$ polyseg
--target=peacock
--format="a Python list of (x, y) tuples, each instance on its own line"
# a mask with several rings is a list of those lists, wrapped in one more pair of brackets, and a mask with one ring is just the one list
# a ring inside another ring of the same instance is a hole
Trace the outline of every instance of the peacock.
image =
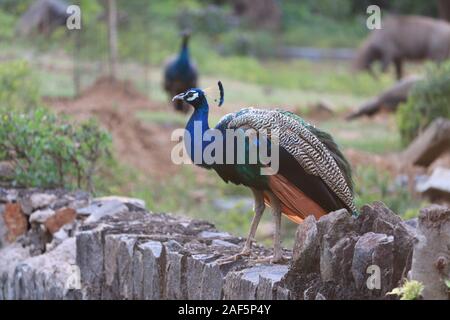
[[(254, 214), (247, 239), (241, 253), (230, 258), (233, 260), (250, 255), (252, 242), (262, 215), (267, 205), (271, 208), (275, 225), (273, 255), (270, 262), (275, 263), (283, 260), (280, 235), (281, 215), (283, 214), (296, 223), (301, 223), (308, 215), (314, 215), (317, 219), (330, 212), (343, 208), (356, 215), (356, 210), (353, 200), (353, 185), (350, 166), (330, 134), (320, 130), (293, 113), (279, 109), (267, 109), (247, 108), (225, 115), (214, 128), (210, 129), (208, 122), (209, 107), (206, 90), (194, 88), (173, 97), (173, 101), (183, 101), (192, 106), (194, 111), (186, 125), (184, 144), (187, 152), (194, 163), (204, 168), (215, 170), (224, 181), (249, 187), (254, 196)], [(270, 154), (277, 146), (279, 151), (277, 171), (270, 174), (262, 174), (261, 168), (268, 168), (272, 163), (264, 161), (258, 156), (255, 162), (250, 161), (249, 153), (252, 146), (262, 147), (265, 143)], [(223, 154), (218, 157), (215, 162), (207, 161), (204, 151), (211, 147), (213, 142), (217, 145), (222, 144)], [(240, 140), (235, 136), (227, 135), (227, 130), (244, 133), (247, 138)], [(219, 81), (220, 97), (217, 101), (220, 107), (223, 103), (224, 92), (222, 85)], [(238, 163), (239, 151), (240, 146), (245, 156)], [(231, 161), (227, 161), (227, 154), (234, 151)]]
[[(188, 44), (190, 36), (189, 32), (186, 31), (182, 33), (182, 45), (179, 54), (175, 57), (167, 62), (164, 73), (164, 90), (168, 93), (169, 97), (173, 97), (176, 94), (197, 86), (198, 77), (198, 73), (196, 65), (191, 60), (189, 52)], [(176, 111), (187, 112), (189, 108), (182, 100), (177, 100), (172, 103)]]

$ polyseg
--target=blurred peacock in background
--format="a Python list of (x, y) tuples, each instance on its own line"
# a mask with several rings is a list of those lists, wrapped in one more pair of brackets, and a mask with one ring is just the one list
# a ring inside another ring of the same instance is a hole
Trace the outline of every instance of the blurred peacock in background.
[[(281, 214), (285, 214), (292, 222), (301, 223), (308, 215), (314, 215), (317, 219), (329, 212), (344, 208), (356, 215), (356, 210), (353, 200), (353, 186), (350, 166), (331, 136), (308, 123), (298, 116), (290, 112), (277, 109), (269, 110), (246, 108), (234, 113), (227, 114), (219, 122), (213, 131), (209, 130), (208, 118), (209, 108), (207, 98), (209, 94), (200, 89), (191, 89), (174, 97), (173, 101), (183, 101), (194, 107), (194, 111), (187, 124), (185, 133), (190, 135), (184, 139), (187, 152), (194, 163), (202, 167), (215, 170), (224, 181), (249, 187), (252, 191), (254, 198), (254, 215), (247, 240), (241, 253), (225, 260), (234, 260), (251, 253), (251, 246), (256, 230), (266, 206), (271, 207), (275, 223), (274, 244), (274, 252), (271, 262), (277, 263), (283, 260), (280, 234)], [(249, 155), (252, 144), (261, 148), (265, 142), (271, 156), (276, 143), (279, 150), (279, 162), (278, 171), (270, 175), (263, 175), (261, 169), (270, 167), (272, 163), (265, 163), (259, 158), (255, 161), (250, 161)], [(223, 160), (210, 163), (204, 159), (203, 153), (213, 141), (223, 144)], [(227, 128), (248, 136), (243, 140), (226, 134)], [(234, 148), (233, 162), (227, 160), (228, 144)], [(238, 150), (245, 150), (245, 161), (238, 162)], [(223, 102), (223, 87), (219, 81), (220, 96), (219, 107)], [(267, 135), (251, 134), (250, 130), (259, 133), (266, 129)]]
[[(188, 44), (190, 36), (190, 32), (184, 31), (182, 34), (182, 44), (181, 49), (178, 55), (167, 62), (164, 73), (164, 90), (168, 93), (169, 97), (173, 97), (176, 94), (197, 86), (198, 77), (198, 73), (196, 65), (191, 60), (189, 52)], [(176, 111), (186, 112), (190, 109), (182, 100), (177, 100), (172, 102)]]

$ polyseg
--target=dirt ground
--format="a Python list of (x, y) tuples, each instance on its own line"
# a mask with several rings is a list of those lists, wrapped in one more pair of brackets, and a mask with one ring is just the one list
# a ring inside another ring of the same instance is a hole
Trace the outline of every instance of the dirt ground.
[(112, 135), (115, 153), (119, 160), (133, 167), (146, 174), (160, 178), (175, 173), (177, 168), (170, 159), (171, 150), (174, 143), (170, 141), (170, 134), (173, 129), (166, 126), (146, 124), (135, 117), (136, 112), (143, 110), (165, 110), (172, 111), (169, 106), (149, 101), (146, 97), (137, 91), (130, 82), (113, 80), (108, 78), (101, 78), (75, 99), (46, 98), (45, 102), (57, 111), (81, 120), (95, 117)]

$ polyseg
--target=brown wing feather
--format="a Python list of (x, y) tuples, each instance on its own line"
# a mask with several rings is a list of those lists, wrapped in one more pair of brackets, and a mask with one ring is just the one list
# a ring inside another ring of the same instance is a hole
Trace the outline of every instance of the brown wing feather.
[[(282, 209), (282, 213), (286, 215), (291, 220), (296, 223), (301, 223), (308, 215), (314, 215), (317, 219), (328, 213), (314, 201), (303, 193), (299, 188), (289, 182), (284, 176), (278, 174), (276, 175), (269, 176), (269, 185), (271, 190), (280, 201)], [(265, 195), (265, 203), (270, 206), (269, 196)]]

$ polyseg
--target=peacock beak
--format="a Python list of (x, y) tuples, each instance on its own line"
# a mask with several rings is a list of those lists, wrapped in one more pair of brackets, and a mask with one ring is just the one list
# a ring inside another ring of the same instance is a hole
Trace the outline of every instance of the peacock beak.
[(185, 93), (181, 93), (177, 95), (172, 98), (172, 101), (179, 100), (184, 100), (184, 97)]

